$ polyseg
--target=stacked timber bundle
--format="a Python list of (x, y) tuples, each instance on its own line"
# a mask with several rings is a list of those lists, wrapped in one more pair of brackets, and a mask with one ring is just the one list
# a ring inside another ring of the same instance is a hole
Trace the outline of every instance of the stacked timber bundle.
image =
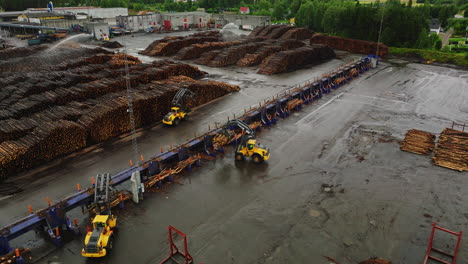
[(86, 146), (86, 132), (84, 128), (76, 123), (69, 121), (62, 120), (54, 122), (46, 123), (34, 129), (33, 132), (15, 141), (5, 141), (0, 144), (0, 179), (5, 179), (12, 173), (38, 165), (44, 162), (49, 161), (56, 157), (69, 153)]
[(323, 44), (331, 47), (335, 49), (343, 50), (352, 52), (356, 53), (367, 54), (376, 54), (377, 50), (377, 46), (379, 49), (379, 53), (377, 54), (381, 57), (385, 57), (388, 53), (388, 47), (381, 43), (372, 42), (360, 40), (345, 38), (334, 36), (329, 36), (321, 34), (314, 34), (310, 40), (310, 44)]
[(407, 131), (407, 132), (403, 141), (401, 142), (400, 147), (401, 150), (422, 155), (429, 155), (433, 151), (435, 144), (435, 135), (428, 132), (423, 131), (414, 129)]
[(26, 57), (44, 50), (49, 47), (42, 45), (40, 46), (11, 48), (0, 50), (0, 60), (8, 60), (14, 58), (22, 57)]
[(306, 28), (293, 28), (289, 30), (286, 33), (281, 36), (281, 39), (303, 40), (310, 39), (314, 33), (314, 32)]
[(221, 50), (213, 50), (208, 52), (207, 52), (202, 55), (199, 59), (195, 60), (195, 63), (203, 65), (207, 65), (216, 57), (223, 51)]
[(439, 140), (434, 152), (435, 154), (433, 158), (434, 164), (443, 167), (459, 171), (468, 171), (468, 132), (464, 132), (446, 128), (440, 135)]
[(291, 40), (281, 41), (270, 45), (262, 46), (252, 54), (253, 53), (246, 54), (242, 59), (237, 62), (237, 66), (244, 67), (252, 66), (260, 64), (263, 60), (272, 55), (284, 50), (293, 49), (301, 47), (305, 45), (303, 42), (299, 41)]
[(172, 36), (174, 37), (166, 37), (162, 39), (158, 40), (157, 40), (153, 42), (144, 50), (140, 52), (139, 53), (143, 55), (149, 55), (156, 47), (157, 46), (161, 43), (166, 43), (173, 40), (183, 39), (185, 37), (178, 37)]
[(233, 41), (229, 42), (210, 42), (202, 44), (194, 44), (188, 47), (186, 47), (180, 50), (177, 54), (176, 59), (185, 60), (191, 59), (198, 58), (204, 53), (213, 50), (218, 50), (226, 48), (231, 46), (238, 45), (242, 43), (241, 41)]
[(266, 35), (263, 35), (267, 38), (272, 39), (277, 39), (281, 37), (287, 32), (294, 28), (291, 26), (285, 25), (281, 25), (279, 26), (274, 28), (271, 32)]
[(150, 51), (145, 51), (140, 53), (149, 56), (167, 56), (176, 54), (180, 50), (185, 47), (187, 47), (193, 44), (209, 42), (218, 42), (220, 38), (213, 36), (201, 36), (199, 37), (188, 37), (180, 39), (159, 43), (153, 47)]
[(248, 53), (251, 53), (255, 52), (258, 48), (262, 46), (264, 44), (261, 42), (253, 42), (255, 43), (250, 43), (248, 44), (231, 47), (227, 49), (224, 50), (214, 58), (211, 61), (208, 65), (208, 66), (215, 67), (221, 67), (236, 64), (238, 60), (239, 60)]
[(33, 167), (91, 144), (104, 141), (129, 131), (130, 125), (128, 119), (125, 73), (124, 66), (129, 63), (130, 81), (134, 98), (135, 121), (138, 127), (158, 122), (171, 106), (172, 98), (180, 87), (187, 87), (199, 93), (200, 97), (193, 102), (194, 106), (202, 104), (233, 91), (238, 90), (222, 83), (202, 82), (179, 77), (175, 79), (170, 77), (182, 75), (193, 78), (200, 78), (206, 73), (193, 66), (166, 60), (154, 62), (150, 64), (142, 64), (137, 58), (120, 54), (101, 54), (77, 59), (35, 72), (23, 73), (8, 73), (0, 72), (0, 151), (0, 180), (23, 170)]
[(276, 25), (271, 25), (267, 26), (255, 36), (258, 37), (267, 38), (268, 35), (273, 31), (278, 28), (280, 28), (284, 26), (285, 25), (278, 24), (274, 24)]
[(318, 46), (316, 45), (312, 47), (304, 47), (292, 50), (282, 51), (264, 60), (259, 69), (258, 73), (261, 74), (271, 75), (290, 71), (298, 68), (304, 65), (318, 63), (324, 60), (333, 58), (336, 56), (333, 50), (326, 46)]
[(259, 26), (255, 28), (248, 36), (248, 38), (253, 38), (258, 36), (266, 27), (265, 26), (261, 27)]
[(284, 49), (280, 46), (276, 45), (269, 45), (259, 48), (255, 53), (251, 53), (247, 54), (241, 59), (237, 62), (237, 66), (243, 67), (254, 66), (260, 64), (264, 59), (273, 54), (275, 54), (283, 50)]

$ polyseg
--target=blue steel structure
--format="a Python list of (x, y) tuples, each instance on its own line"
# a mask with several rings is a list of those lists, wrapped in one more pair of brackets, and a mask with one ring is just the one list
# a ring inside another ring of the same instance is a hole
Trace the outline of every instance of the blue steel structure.
[[(81, 206), (86, 205), (91, 203), (94, 195), (94, 188), (90, 187), (88, 189), (77, 192), (54, 204), (46, 208), (31, 214), (0, 230), (0, 255), (13, 251), (8, 242), (32, 230), (43, 230), (48, 233), (52, 242), (58, 246), (62, 246), (62, 240), (57, 230), (67, 230), (77, 234), (79, 233), (78, 226), (72, 224), (70, 220), (66, 217), (66, 212)], [(286, 107), (286, 103), (295, 98), (302, 99), (306, 104), (318, 99), (332, 90), (339, 87), (333, 84), (335, 78), (346, 76), (348, 81), (369, 69), (371, 55), (361, 59), (361, 60), (350, 67), (337, 71), (327, 77), (298, 89), (291, 93), (285, 93), (283, 97), (277, 99), (269, 102), (269, 103), (245, 113), (240, 119), (248, 124), (259, 121), (265, 126), (269, 127), (277, 122), (277, 117), (286, 118), (290, 114)], [(134, 172), (140, 172), (143, 182), (151, 176), (158, 174), (165, 168), (169, 168), (173, 165), (188, 158), (191, 155), (199, 153), (205, 153), (212, 156), (216, 156), (216, 151), (222, 152), (222, 149), (218, 150), (213, 150), (213, 136), (221, 132), (221, 127), (210, 131), (200, 137), (195, 138), (169, 151), (161, 153), (138, 165), (133, 166), (112, 176), (110, 184), (115, 186), (129, 180)], [(357, 69), (358, 75), (351, 77), (347, 75), (352, 68)], [(155, 185), (161, 187), (163, 183), (162, 181)], [(166, 180), (173, 181), (172, 175)], [(187, 170), (191, 170), (190, 165)]]

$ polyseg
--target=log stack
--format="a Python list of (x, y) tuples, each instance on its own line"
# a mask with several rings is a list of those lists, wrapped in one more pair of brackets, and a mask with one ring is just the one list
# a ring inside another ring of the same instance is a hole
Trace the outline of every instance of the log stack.
[(219, 42), (219, 37), (213, 36), (197, 36), (195, 37), (187, 37), (179, 39), (171, 40), (164, 42), (160, 42), (156, 45), (149, 45), (153, 48), (149, 49), (148, 48), (141, 52), (141, 54), (149, 56), (167, 56), (176, 54), (180, 50), (185, 47), (187, 47), (193, 44), (201, 44), (207, 42)]
[(300, 40), (304, 40), (309, 39), (313, 36), (314, 32), (306, 28), (290, 28), (286, 33), (281, 36), (281, 39)]
[(431, 133), (414, 129), (407, 131), (407, 132), (403, 141), (401, 142), (400, 147), (401, 150), (417, 154), (424, 155), (429, 155), (433, 151), (435, 144), (435, 135)]
[(349, 51), (354, 53), (369, 54), (376, 54), (377, 50), (377, 46), (379, 49), (379, 57), (385, 57), (388, 53), (388, 47), (381, 43), (372, 42), (360, 40), (346, 38), (334, 36), (329, 36), (322, 34), (314, 34), (310, 39), (310, 44), (321, 44), (329, 46), (332, 48), (342, 50)]
[(199, 95), (192, 101), (190, 107), (206, 103), (216, 98), (239, 89), (239, 87), (217, 82), (204, 82), (193, 80), (207, 74), (190, 65), (165, 60), (143, 65), (137, 58), (117, 54), (100, 54), (87, 57), (74, 59), (67, 62), (30, 73), (10, 73), (0, 72), (0, 146), (0, 180), (22, 171), (39, 165), (87, 146), (110, 139), (130, 130), (125, 75), (125, 65), (129, 64), (129, 78), (134, 99), (135, 122), (138, 127), (159, 122), (170, 109), (172, 98), (179, 88), (186, 87), (194, 91)]
[(273, 28), (270, 33), (269, 33), (263, 36), (269, 39), (277, 39), (282, 37), (285, 33), (294, 28), (294, 27), (287, 25), (280, 25), (280, 26)]
[(242, 41), (233, 41), (229, 42), (210, 42), (202, 44), (194, 44), (190, 46), (184, 48), (180, 50), (177, 54), (175, 58), (177, 59), (184, 60), (199, 58), (203, 53), (214, 50), (218, 50), (226, 48), (231, 46), (238, 45), (242, 43)]
[(299, 67), (309, 64), (319, 63), (324, 60), (333, 58), (336, 56), (333, 50), (327, 46), (315, 45), (312, 47), (302, 47), (297, 49), (282, 51), (264, 60), (259, 69), (258, 73), (261, 74), (271, 75), (290, 71), (295, 70)]
[(208, 66), (215, 67), (222, 67), (235, 64), (248, 53), (252, 53), (256, 51), (260, 47), (265, 44), (262, 42), (253, 42), (255, 43), (250, 43), (243, 45), (235, 46), (228, 48), (224, 50), (211, 60), (208, 64)]
[(464, 132), (455, 130), (454, 129), (446, 128), (440, 135), (439, 140), (435, 149), (434, 154), (433, 160), (434, 164), (443, 167), (459, 171), (468, 171), (468, 132)]
[(243, 67), (254, 66), (259, 64), (265, 59), (271, 55), (275, 54), (281, 51), (286, 50), (298, 48), (306, 45), (300, 41), (288, 40), (286, 41), (281, 41), (270, 45), (266, 45), (261, 47), (253, 53), (248, 53), (241, 59), (237, 62), (237, 66)]

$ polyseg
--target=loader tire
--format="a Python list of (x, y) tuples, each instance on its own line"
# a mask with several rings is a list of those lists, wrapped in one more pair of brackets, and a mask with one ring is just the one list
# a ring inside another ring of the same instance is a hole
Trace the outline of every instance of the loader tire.
[(241, 161), (245, 160), (245, 157), (242, 153), (238, 152), (235, 154), (235, 160), (237, 161)]
[(263, 162), (264, 161), (262, 157), (258, 154), (254, 154), (252, 157), (252, 159), (255, 164), (259, 164)]

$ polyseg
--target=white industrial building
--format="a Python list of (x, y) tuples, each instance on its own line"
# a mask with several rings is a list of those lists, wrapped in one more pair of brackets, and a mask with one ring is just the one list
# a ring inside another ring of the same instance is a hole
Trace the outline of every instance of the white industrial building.
[(162, 15), (160, 14), (149, 14), (145, 15), (141, 15), (123, 16), (118, 16), (116, 19), (116, 24), (120, 25), (133, 32), (142, 31), (152, 27), (160, 27), (162, 22)]

